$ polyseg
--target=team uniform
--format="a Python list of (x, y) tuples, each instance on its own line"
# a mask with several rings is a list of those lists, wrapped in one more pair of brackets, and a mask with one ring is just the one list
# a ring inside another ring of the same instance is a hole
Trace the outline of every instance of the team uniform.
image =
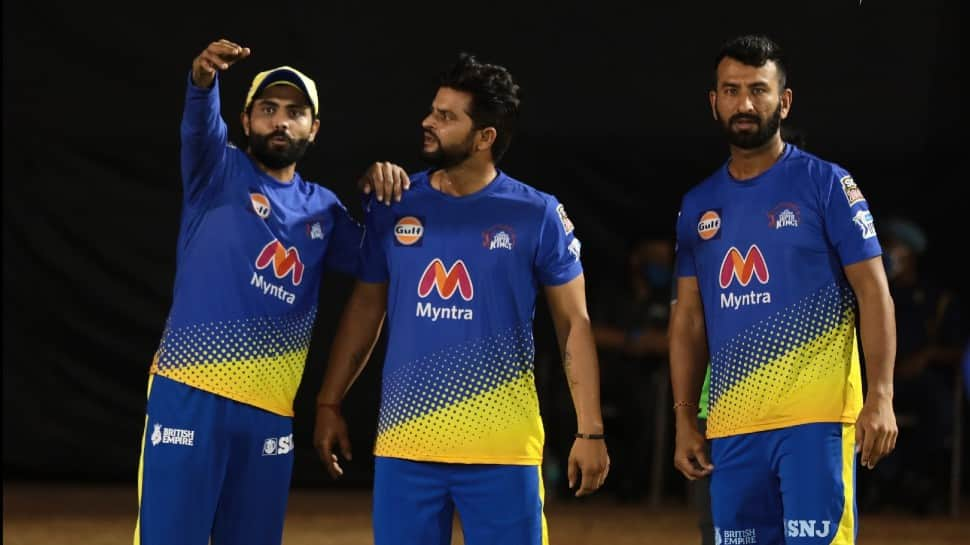
[(374, 203), (369, 209), (359, 278), (365, 282), (388, 283), (388, 348), (383, 370), (382, 395), (375, 449), (374, 528), (376, 544), (450, 544), (453, 510), (458, 507), (466, 543), (544, 544), (546, 540), (540, 468), (544, 434), (534, 382), (534, 344), (531, 326), (539, 287), (565, 284), (581, 275), (580, 244), (561, 205), (553, 198), (501, 173), (480, 192), (456, 198), (430, 187), (428, 171), (414, 175), (407, 197), (390, 207)]
[(293, 459), (293, 400), (301, 379), (317, 308), (320, 279), (325, 267), (354, 275), (363, 231), (332, 192), (295, 175), (291, 183), (282, 183), (262, 172), (246, 153), (227, 142), (227, 127), (221, 117), (218, 78), (210, 90), (195, 87), (189, 78), (181, 130), (181, 163), (184, 194), (173, 301), (161, 343), (152, 363), (139, 480), (140, 511), (134, 543), (207, 544), (211, 533), (213, 544), (280, 543)]
[(840, 167), (789, 145), (773, 167), (756, 178), (740, 182), (730, 176), (726, 164), (685, 196), (678, 221), (678, 276), (697, 278), (704, 309), (711, 368), (707, 436), (712, 439), (711, 491), (718, 544), (824, 543), (853, 544), (857, 528), (854, 495), (854, 424), (862, 405), (861, 377), (856, 332), (857, 304), (842, 267), (882, 254), (867, 202), (850, 175)]

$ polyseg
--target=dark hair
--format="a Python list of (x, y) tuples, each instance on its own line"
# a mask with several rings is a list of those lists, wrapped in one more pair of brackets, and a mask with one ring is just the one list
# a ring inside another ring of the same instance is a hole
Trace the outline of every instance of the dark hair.
[(760, 35), (745, 35), (731, 39), (722, 46), (714, 62), (714, 89), (717, 89), (717, 69), (724, 57), (729, 57), (746, 65), (756, 67), (763, 67), (768, 61), (773, 61), (777, 67), (780, 86), (781, 90), (785, 89), (787, 81), (787, 68), (784, 55), (779, 45), (766, 36)]
[(440, 75), (438, 83), (440, 87), (445, 87), (468, 93), (472, 96), (470, 116), (475, 130), (493, 126), (496, 131), (496, 137), (491, 149), (493, 160), (497, 163), (508, 149), (518, 117), (520, 100), (518, 95), (519, 89), (508, 70), (503, 66), (481, 63), (471, 54), (461, 53), (456, 64)]

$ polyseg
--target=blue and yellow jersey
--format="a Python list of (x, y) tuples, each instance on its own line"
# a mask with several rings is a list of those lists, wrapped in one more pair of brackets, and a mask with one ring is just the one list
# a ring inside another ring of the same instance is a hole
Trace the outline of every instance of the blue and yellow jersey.
[(425, 461), (533, 465), (541, 462), (544, 435), (534, 382), (534, 345), (532, 327), (537, 293), (541, 286), (561, 285), (581, 275), (580, 245), (562, 205), (553, 198), (501, 173), (481, 191), (464, 197), (452, 197), (429, 186), (428, 172), (416, 174), (406, 198), (389, 207), (374, 202), (369, 208), (360, 277), (364, 282), (388, 282), (388, 346), (383, 371), (382, 395), (375, 455)]
[(724, 166), (685, 196), (678, 220), (678, 276), (697, 278), (704, 310), (711, 364), (708, 435), (713, 438), (817, 422), (855, 422), (862, 400), (856, 324), (857, 304), (842, 267), (882, 254), (865, 197), (851, 176), (842, 168), (788, 145), (779, 160), (766, 172), (751, 180), (735, 181)]
[(262, 172), (246, 153), (227, 142), (227, 127), (220, 115), (218, 79), (210, 90), (195, 87), (189, 79), (181, 130), (181, 168), (184, 193), (173, 301), (163, 337), (151, 368), (151, 372), (203, 390), (285, 416), (293, 416), (293, 400), (301, 379), (317, 308), (320, 278), (326, 266), (352, 275), (356, 270), (362, 231), (333, 192), (295, 176), (290, 183), (282, 183)]

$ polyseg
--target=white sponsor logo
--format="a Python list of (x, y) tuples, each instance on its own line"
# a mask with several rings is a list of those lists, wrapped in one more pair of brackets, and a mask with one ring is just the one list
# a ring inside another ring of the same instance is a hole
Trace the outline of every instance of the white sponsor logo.
[(577, 239), (573, 239), (573, 241), (569, 244), (568, 249), (571, 254), (575, 257), (576, 261), (580, 261), (581, 247), (581, 242)]
[(430, 318), (433, 323), (440, 319), (463, 320), (473, 320), (473, 311), (469, 308), (462, 308), (454, 306), (448, 307), (433, 307), (430, 302), (417, 302), (416, 317), (421, 317)]
[(264, 277), (258, 273), (254, 271), (250, 284), (258, 289), (262, 291), (263, 295), (272, 296), (291, 305), (294, 304), (296, 294), (286, 291), (282, 285), (274, 284), (266, 281)]
[(266, 438), (263, 445), (262, 456), (268, 456), (283, 455), (292, 451), (294, 446), (292, 433), (286, 436)]
[(872, 214), (867, 210), (859, 210), (852, 219), (860, 229), (862, 234), (862, 239), (868, 239), (876, 236), (876, 231), (874, 225)]
[(310, 227), (309, 234), (311, 239), (316, 239), (320, 240), (324, 239), (322, 225), (318, 222), (314, 222)]
[(720, 293), (720, 304), (721, 308), (730, 308), (737, 311), (741, 306), (746, 306), (764, 304), (771, 304), (771, 292), (758, 292), (753, 290), (745, 294), (737, 295), (733, 293)]
[(752, 528), (746, 528), (748, 529), (732, 530), (720, 530), (719, 534), (721, 539), (717, 542), (723, 545), (757, 545), (756, 529)]
[(151, 438), (152, 445), (156, 446), (159, 444), (169, 444), (185, 446), (194, 446), (194, 430), (162, 427), (164, 426), (155, 422), (153, 432)]
[(788, 537), (815, 537), (824, 538), (830, 536), (831, 523), (828, 519), (819, 521), (813, 520), (793, 520), (785, 520), (785, 525)]

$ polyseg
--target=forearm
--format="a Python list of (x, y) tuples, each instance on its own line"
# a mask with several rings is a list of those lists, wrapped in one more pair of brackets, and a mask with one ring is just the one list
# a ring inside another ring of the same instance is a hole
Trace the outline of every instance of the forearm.
[(671, 324), (670, 343), (669, 347), (670, 353), (671, 380), (675, 412), (678, 425), (685, 422), (695, 426), (699, 399), (709, 358), (703, 316), (675, 316)]
[(588, 319), (574, 318), (556, 328), (562, 355), (563, 367), (577, 417), (577, 431), (583, 433), (603, 433), (604, 426), (601, 412), (600, 395), (599, 367), (591, 327)]
[(378, 339), (385, 314), (386, 304), (363, 296), (358, 286), (348, 302), (337, 330), (321, 388), (317, 396), (318, 403), (339, 404), (348, 390), (364, 368)]
[(860, 333), (866, 368), (867, 395), (888, 395), (891, 399), (893, 392), (893, 372), (896, 349), (894, 310), (893, 302), (888, 292), (857, 293), (860, 316)]

